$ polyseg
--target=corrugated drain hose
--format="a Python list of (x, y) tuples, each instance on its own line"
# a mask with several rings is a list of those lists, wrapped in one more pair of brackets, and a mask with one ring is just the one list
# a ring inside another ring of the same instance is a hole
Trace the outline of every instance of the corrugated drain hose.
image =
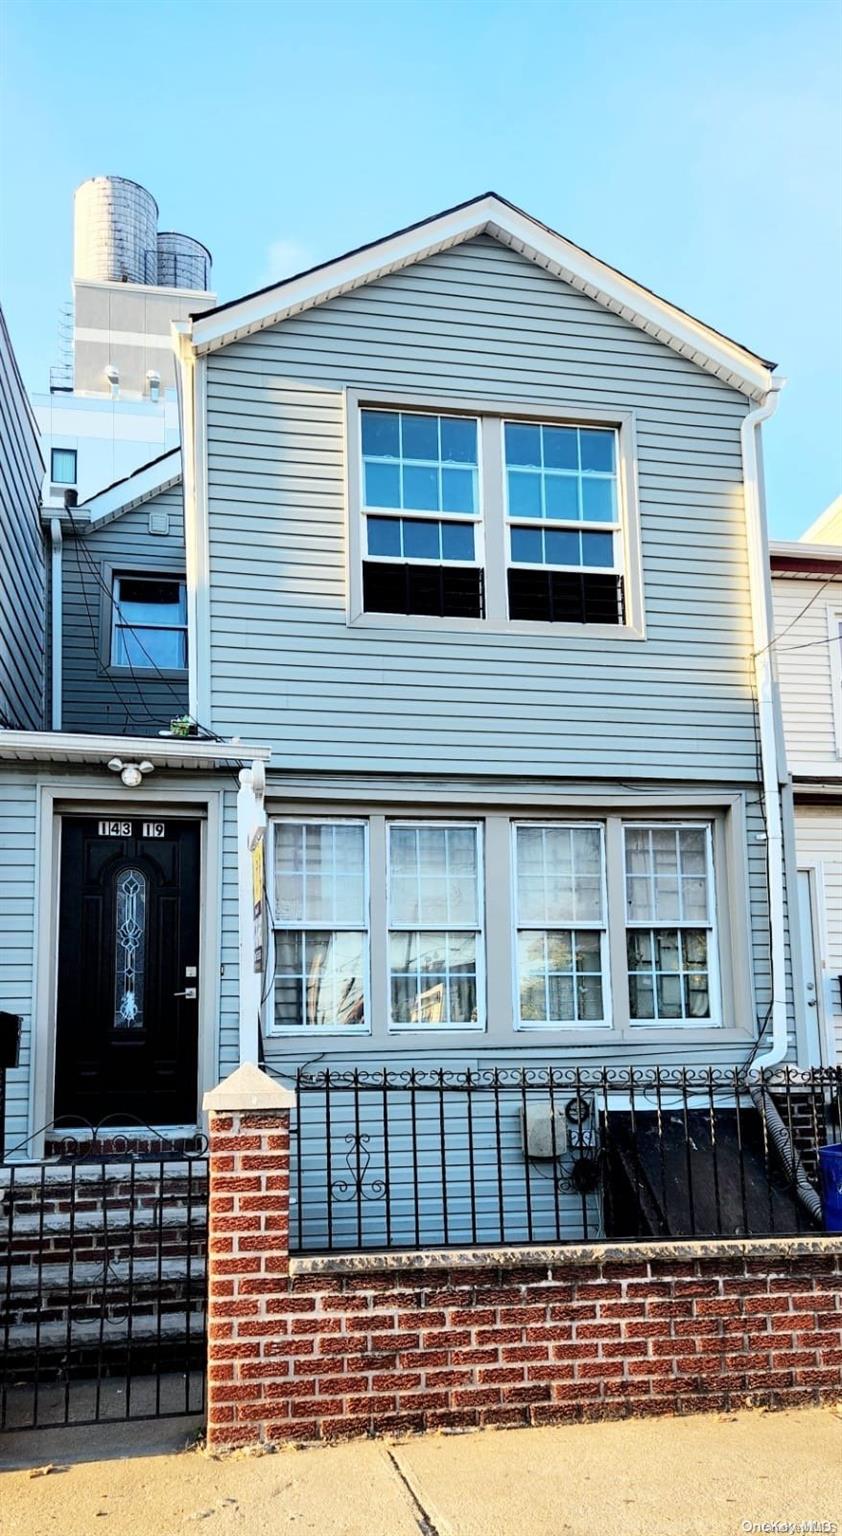
[(766, 1085), (760, 1080), (748, 1077), (745, 1082), (755, 1107), (768, 1129), (769, 1135), (787, 1174), (794, 1184), (797, 1197), (813, 1217), (821, 1224), (823, 1217), (820, 1197), (807, 1175), (804, 1165)]

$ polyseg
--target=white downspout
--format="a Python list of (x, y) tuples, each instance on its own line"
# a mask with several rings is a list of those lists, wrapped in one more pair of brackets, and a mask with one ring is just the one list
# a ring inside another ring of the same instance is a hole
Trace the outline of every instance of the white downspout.
[(772, 986), (770, 1043), (767, 1050), (752, 1061), (753, 1071), (779, 1064), (786, 1054), (788, 1042), (786, 992), (783, 834), (781, 784), (786, 776), (779, 761), (774, 672), (771, 644), (773, 637), (771, 590), (764, 498), (760, 472), (757, 435), (759, 427), (774, 414), (784, 380), (773, 380), (762, 406), (748, 413), (741, 424), (741, 435), (754, 657), (754, 678), (758, 709), (762, 788), (766, 810), (767, 858)]
[(51, 729), (57, 731), (62, 728), (62, 549), (63, 538), (60, 518), (54, 517), (50, 521), (51, 557)]
[[(252, 857), (257, 843), (263, 838), (265, 857), (266, 815), (264, 803), (265, 789), (265, 768), (262, 760), (254, 760), (250, 768), (243, 768), (239, 775), (240, 787), (237, 798), (237, 823), (239, 906), (239, 1065), (247, 1062), (258, 1063), (261, 1002), (266, 970), (266, 944), (267, 934), (265, 889), (254, 890)], [(259, 970), (256, 964), (256, 947), (262, 945), (263, 955)]]

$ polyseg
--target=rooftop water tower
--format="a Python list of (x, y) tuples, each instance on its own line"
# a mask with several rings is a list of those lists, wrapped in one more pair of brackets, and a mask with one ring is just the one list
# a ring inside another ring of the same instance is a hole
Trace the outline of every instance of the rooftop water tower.
[(76, 189), (74, 203), (74, 280), (79, 281), (145, 283), (150, 252), (157, 250), (158, 205), (150, 193), (136, 182), (115, 175), (90, 178)]

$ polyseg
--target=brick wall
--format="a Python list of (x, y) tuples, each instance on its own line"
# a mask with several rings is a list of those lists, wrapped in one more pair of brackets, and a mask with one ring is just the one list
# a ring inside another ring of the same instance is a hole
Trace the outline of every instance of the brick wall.
[(765, 1258), (664, 1258), (572, 1265), (561, 1251), (549, 1263), (391, 1268), (369, 1255), (358, 1273), (295, 1273), (287, 1253), (288, 1155), (286, 1112), (275, 1114), (212, 1115), (208, 1438), (211, 1447), (453, 1427), (542, 1424), (571, 1419), (723, 1409), (747, 1402), (781, 1406), (842, 1394), (842, 1258), (830, 1252), (787, 1258), (783, 1242)]

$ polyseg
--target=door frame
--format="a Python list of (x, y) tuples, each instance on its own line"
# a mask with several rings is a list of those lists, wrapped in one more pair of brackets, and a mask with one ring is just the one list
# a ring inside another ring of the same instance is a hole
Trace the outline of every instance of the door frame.
[[(44, 1130), (53, 1120), (55, 1077), (56, 1003), (58, 979), (58, 917), (62, 819), (64, 815), (113, 816), (117, 807), (123, 816), (163, 819), (174, 817), (197, 820), (200, 826), (198, 1071), (197, 1105), (201, 1106), (204, 1092), (218, 1081), (222, 886), (222, 789), (145, 786), (139, 795), (93, 782), (56, 784), (54, 778), (49, 784), (39, 781), (36, 855), (37, 873), (35, 928), (36, 957), (30, 1085), (28, 1157), (43, 1156)], [(202, 1122), (201, 1111), (191, 1127), (154, 1127), (170, 1134), (194, 1129)]]
[[(798, 857), (796, 872), (796, 897), (800, 907), (800, 892), (797, 881), (797, 875), (806, 874), (809, 893), (809, 914), (813, 948), (813, 971), (816, 982), (816, 1020), (820, 1062), (806, 1064), (826, 1067), (835, 1065), (835, 1042), (831, 1034), (831, 1006), (828, 963), (828, 937), (824, 885), (824, 867), (822, 859)], [(805, 978), (802, 965), (801, 993), (806, 993)], [(799, 916), (799, 944), (801, 939)]]

